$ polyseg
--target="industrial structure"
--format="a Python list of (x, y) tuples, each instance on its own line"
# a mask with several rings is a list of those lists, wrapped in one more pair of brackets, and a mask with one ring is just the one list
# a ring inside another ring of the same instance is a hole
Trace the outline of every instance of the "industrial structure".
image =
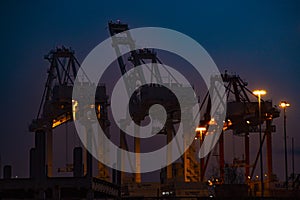
[[(146, 183), (142, 181), (141, 173), (130, 174), (110, 169), (98, 161), (97, 166), (97, 174), (93, 174), (93, 159), (91, 154), (86, 150), (80, 147), (75, 147), (73, 152), (73, 164), (68, 163), (61, 171), (74, 173), (72, 177), (53, 177), (53, 130), (63, 124), (76, 120), (77, 110), (77, 101), (72, 98), (73, 85), (80, 65), (72, 49), (61, 47), (51, 51), (45, 58), (50, 64), (48, 76), (37, 116), (30, 125), (29, 130), (35, 134), (35, 147), (30, 150), (30, 178), (22, 179), (11, 179), (11, 166), (4, 166), (4, 179), (0, 179), (0, 198), (35, 198), (44, 199), (85, 198), (89, 199), (100, 198), (139, 198), (148, 197), (165, 199), (177, 197), (188, 198), (195, 198), (213, 196), (260, 196), (263, 190), (265, 190), (264, 196), (273, 196), (278, 193), (271, 188), (275, 183), (272, 162), (272, 134), (276, 129), (272, 122), (279, 117), (280, 111), (269, 101), (262, 100), (260, 105), (256, 97), (247, 87), (247, 83), (238, 76), (226, 72), (219, 77), (211, 77), (211, 87), (207, 90), (216, 92), (216, 84), (221, 78), (225, 84), (227, 104), (227, 111), (223, 129), (216, 148), (218, 152), (218, 176), (211, 180), (206, 180), (206, 172), (211, 158), (212, 152), (205, 158), (197, 160), (197, 142), (202, 143), (207, 133), (208, 127), (214, 125), (214, 119), (210, 116), (211, 108), (210, 92), (208, 92), (200, 103), (200, 109), (203, 115), (199, 123), (199, 129), (185, 131), (195, 134), (195, 141), (182, 156), (180, 160), (162, 169), (160, 182), (154, 183)], [(136, 124), (140, 124), (148, 114), (149, 107), (154, 104), (160, 104), (164, 106), (167, 112), (167, 121), (160, 134), (167, 136), (165, 141), (170, 142), (176, 133), (175, 127), (180, 121), (180, 107), (174, 95), (164, 85), (168, 84), (175, 89), (188, 90), (185, 86), (180, 85), (174, 79), (172, 83), (164, 81), (157, 63), (164, 65), (153, 49), (143, 49), (135, 50), (134, 40), (128, 31), (124, 34), (118, 34), (130, 29), (127, 24), (109, 22), (108, 26), (110, 35), (113, 36), (112, 44), (118, 58), (117, 63), (122, 76), (127, 76), (128, 67), (127, 62), (131, 63), (131, 69), (137, 70), (124, 80), (128, 94), (134, 94), (131, 98), (129, 104), (131, 115), (124, 119), (122, 124), (125, 128), (132, 118)], [(107, 137), (110, 137), (109, 128), (110, 124), (108, 116), (109, 100), (105, 85), (96, 85), (95, 105), (86, 105), (86, 109), (96, 112), (100, 126), (105, 132)], [(225, 165), (224, 138), (229, 130), (235, 135), (244, 138), (244, 156), (242, 160), (234, 158), (232, 163)], [(259, 181), (255, 180), (254, 173), (266, 140), (267, 174), (262, 186)], [(250, 163), (250, 140), (251, 134), (260, 132), (261, 124), (265, 124), (260, 144), (254, 163)], [(234, 180), (228, 181), (228, 169), (244, 168), (244, 183), (235, 184)], [(134, 68), (142, 64), (147, 64), (158, 84), (150, 85), (145, 85), (145, 78), (143, 72)], [(126, 138), (126, 134), (120, 129), (120, 147), (128, 151), (130, 145)], [(134, 152), (141, 152), (140, 138), (134, 136)], [(143, 98), (138, 98), (135, 83), (143, 85), (139, 92)], [(130, 49), (130, 53), (122, 56), (120, 48), (125, 47)], [(135, 167), (139, 173), (140, 161), (137, 156)], [(88, 81), (82, 85), (83, 89), (91, 86)], [(192, 108), (196, 102), (191, 102), (187, 110)], [(299, 184), (295, 181), (294, 188), (299, 188)], [(86, 127), (87, 135), (90, 127)]]
[[(168, 84), (171, 88), (187, 92), (181, 92), (184, 94), (188, 92), (190, 88), (182, 86), (173, 76), (173, 83), (168, 82), (164, 82), (160, 72), (165, 69), (159, 69), (156, 63), (163, 65), (163, 64), (153, 50), (146, 49), (134, 50), (134, 41), (129, 32), (120, 36), (116, 36), (116, 34), (129, 30), (127, 24), (115, 23), (109, 23), (109, 30), (113, 40), (113, 46), (118, 57), (118, 64), (127, 89), (129, 94), (134, 91), (137, 85), (138, 84), (142, 85), (141, 90), (139, 91), (141, 98), (138, 98), (136, 92), (131, 99), (130, 104), (131, 116), (128, 116), (124, 121), (123, 126), (127, 127), (125, 123), (129, 123), (133, 119), (136, 124), (141, 124), (141, 122), (148, 114), (148, 109), (154, 104), (159, 104), (165, 106), (167, 113), (167, 121), (164, 129), (158, 133), (167, 135), (167, 142), (171, 141), (176, 132), (174, 125), (180, 122), (180, 117), (183, 117), (180, 111), (179, 103), (174, 94), (165, 87), (164, 86)], [(183, 176), (183, 181), (188, 182), (193, 181), (195, 182), (199, 180), (199, 170), (196, 168), (191, 168), (188, 170), (189, 166), (193, 165), (197, 166), (197, 161), (195, 160), (194, 149), (191, 148), (183, 154), (183, 158), (184, 162), (183, 163), (184, 169)], [(131, 73), (131, 78), (126, 78), (126, 65), (125, 67), (126, 56), (120, 55), (120, 49), (122, 46), (129, 47), (131, 52), (128, 59), (132, 64), (133, 70), (137, 70), (133, 73)], [(156, 79), (156, 84), (143, 86), (146, 82), (142, 69), (134, 68), (142, 64), (148, 64), (151, 72), (151, 80)], [(121, 137), (120, 146), (125, 149), (128, 150), (125, 134), (121, 130), (120, 137)], [(140, 138), (136, 137), (134, 139), (134, 148), (136, 153), (140, 153)], [(172, 179), (172, 164), (166, 167), (166, 179)], [(141, 173), (135, 173), (135, 183), (141, 183)], [(185, 100), (189, 102), (189, 108), (180, 108), (183, 109), (191, 110), (195, 103), (188, 99)], [(137, 172), (139, 169), (139, 158), (137, 158)], [(194, 132), (194, 130), (184, 130), (187, 132)], [(189, 112), (191, 116), (186, 116), (192, 118), (192, 112)], [(132, 81), (130, 83), (126, 81)], [(169, 73), (170, 76), (173, 75)]]
[[(5, 173), (3, 184), (1, 184), (1, 197), (6, 198), (15, 198), (20, 197), (41, 199), (50, 198), (54, 199), (69, 198), (97, 198), (110, 197), (117, 198), (119, 195), (119, 187), (112, 183), (107, 181), (108, 177), (107, 169), (102, 163), (98, 163), (98, 173), (96, 177), (93, 177), (92, 170), (92, 155), (78, 146), (74, 150), (73, 164), (67, 164), (65, 168), (59, 170), (69, 172), (73, 172), (73, 177), (53, 177), (53, 129), (63, 124), (73, 120), (76, 115), (72, 112), (76, 109), (76, 103), (72, 98), (72, 91), (75, 78), (80, 65), (74, 54), (72, 49), (61, 47), (50, 51), (44, 58), (49, 61), (50, 65), (44, 91), (42, 97), (37, 116), (32, 122), (29, 127), (30, 131), (35, 133), (35, 147), (30, 150), (30, 178), (26, 179), (11, 179), (11, 168), (7, 166), (4, 171)], [(86, 108), (97, 112), (99, 123), (109, 136), (108, 128), (109, 124), (107, 117), (108, 96), (106, 94), (106, 89), (104, 85), (99, 85), (96, 92), (95, 105), (90, 108)], [(88, 87), (89, 83), (87, 82), (83, 87)]]

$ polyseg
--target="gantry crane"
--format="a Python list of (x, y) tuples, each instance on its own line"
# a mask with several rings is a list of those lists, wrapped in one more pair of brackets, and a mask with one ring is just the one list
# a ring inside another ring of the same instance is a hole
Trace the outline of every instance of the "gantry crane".
[[(33, 176), (40, 177), (45, 177), (46, 173), (48, 177), (53, 177), (53, 129), (75, 119), (73, 118), (77, 101), (72, 99), (73, 84), (80, 66), (79, 62), (76, 58), (73, 49), (62, 47), (50, 51), (49, 54), (44, 57), (50, 64), (48, 75), (38, 112), (36, 119), (33, 120), (29, 127), (30, 132), (35, 132), (36, 143), (35, 154), (35, 160), (39, 163), (36, 169), (38, 172), (33, 171)], [(95, 104), (92, 108), (94, 108), (97, 114), (98, 119), (101, 126), (106, 132), (108, 136), (108, 128), (109, 124), (107, 116), (107, 107), (108, 105), (105, 85), (99, 85), (97, 88)], [(83, 175), (92, 176), (92, 157), (85, 149), (84, 158), (84, 166)], [(109, 176), (107, 168), (100, 163), (98, 163), (98, 176), (105, 180), (108, 180)], [(67, 168), (63, 171), (70, 172), (74, 171), (72, 165), (67, 165)]]
[[(273, 106), (271, 101), (266, 101), (262, 100), (261, 111), (262, 109), (262, 116), (261, 121), (259, 121), (258, 112), (258, 102), (252, 100), (257, 98), (247, 87), (248, 84), (238, 76), (229, 74), (228, 74), (226, 70), (222, 77), (226, 90), (227, 108), (226, 119), (224, 123), (223, 131), (219, 139), (219, 157), (220, 177), (224, 182), (224, 169), (225, 165), (224, 158), (224, 131), (228, 130), (232, 130), (234, 135), (243, 136), (245, 145), (244, 148), (245, 158), (242, 162), (235, 159), (233, 164), (237, 167), (245, 167), (245, 180), (252, 179), (253, 175), (259, 155), (259, 151), (262, 147), (266, 137), (267, 143), (267, 164), (268, 170), (267, 175), (270, 182), (273, 176), (272, 159), (272, 134), (275, 130), (275, 126), (272, 123), (273, 119), (279, 117), (279, 110)], [(255, 161), (253, 165), (250, 164), (249, 145), (249, 141), (250, 133), (257, 132), (259, 123), (263, 124), (265, 122), (267, 127), (265, 128), (261, 146), (259, 148)], [(206, 113), (200, 123), (201, 126), (209, 126), (209, 124), (212, 120), (209, 114), (210, 112), (210, 98), (208, 92), (201, 105), (205, 105), (204, 101), (207, 101)], [(203, 170), (201, 170), (204, 174), (206, 169), (210, 156), (207, 156), (205, 164), (202, 165)], [(215, 80), (212, 76), (212, 84)], [(214, 87), (215, 83), (210, 85)], [(252, 166), (252, 172), (249, 171)], [(201, 173), (201, 177), (205, 176)]]
[[(226, 91), (227, 107), (226, 121), (224, 123), (223, 131), (219, 139), (219, 154), (220, 176), (224, 181), (224, 169), (225, 165), (224, 156), (224, 131), (228, 130), (232, 130), (235, 135), (243, 136), (245, 141), (245, 158), (242, 162), (235, 160), (235, 165), (242, 166), (245, 168), (245, 174), (246, 180), (253, 176), (254, 171), (258, 157), (258, 154), (253, 165), (250, 164), (249, 145), (249, 133), (258, 132), (258, 124), (266, 122), (266, 127), (263, 141), (267, 138), (267, 152), (268, 176), (270, 180), (273, 174), (272, 169), (272, 141), (271, 132), (275, 132), (275, 128), (272, 124), (273, 119), (279, 117), (279, 111), (273, 106), (271, 101), (266, 101), (262, 100), (262, 120), (258, 121), (258, 104), (255, 100), (255, 97), (247, 87), (247, 83), (238, 76), (236, 75), (230, 75), (226, 72), (220, 76), (225, 84)], [(122, 76), (126, 76), (126, 63), (124, 60), (124, 55), (120, 54), (120, 46), (125, 45), (131, 49), (128, 61), (132, 62), (134, 68), (135, 67), (144, 64), (146, 59), (150, 59), (150, 63), (161, 63), (157, 57), (153, 50), (145, 49), (135, 50), (133, 38), (131, 37), (130, 32), (126, 32), (126, 34), (113, 39), (113, 46), (118, 57), (118, 62)], [(200, 122), (200, 126), (208, 126), (213, 124), (213, 120), (210, 115), (211, 105), (211, 101), (209, 91), (213, 91), (218, 92), (215, 83), (220, 80), (219, 77), (211, 77), (211, 87), (201, 103), (200, 110), (204, 110), (204, 117)], [(145, 79), (143, 72), (137, 70), (134, 77), (130, 77), (130, 79), (124, 79), (129, 94), (134, 91), (137, 85), (133, 84), (138, 82), (142, 86)], [(119, 33), (129, 30), (128, 25), (119, 22), (115, 23), (110, 22), (109, 27), (110, 35), (114, 36)], [(133, 118), (137, 124), (146, 116), (145, 111), (150, 106), (143, 102), (143, 105), (136, 108), (136, 112), (132, 114)], [(200, 173), (194, 177), (203, 182), (210, 155), (205, 158), (202, 158), (200, 162)], [(187, 171), (191, 170), (193, 165), (182, 159), (184, 164), (184, 174), (188, 174)], [(157, 82), (163, 84), (158, 67), (154, 71)], [(172, 175), (172, 165), (169, 165), (166, 170), (167, 177), (171, 179)], [(121, 144), (127, 146), (125, 134), (121, 131), (121, 138), (123, 138)], [(135, 138), (135, 150), (139, 151), (140, 147), (139, 146), (138, 138)], [(185, 176), (185, 182), (193, 181), (193, 179)], [(135, 181), (138, 182), (141, 180), (139, 175), (137, 173)], [(168, 102), (176, 109), (176, 105), (171, 101)], [(168, 131), (167, 132), (168, 143), (172, 136), (170, 134), (168, 138)], [(168, 126), (166, 126), (164, 130), (168, 130)], [(170, 125), (170, 133), (173, 128)], [(203, 134), (203, 141), (206, 134)], [(250, 168), (252, 168), (252, 172), (250, 174)], [(132, 81), (130, 84), (127, 80)]]
[[(131, 116), (128, 116), (121, 125), (126, 127), (132, 116), (132, 118), (136, 124), (140, 124), (143, 119), (148, 115), (148, 110), (153, 104), (157, 103), (163, 105), (167, 112), (167, 121), (163, 129), (159, 134), (166, 134), (168, 143), (172, 140), (172, 136), (176, 134), (174, 124), (180, 122), (180, 108), (177, 100), (175, 96), (162, 85), (167, 84), (172, 84), (173, 87), (181, 87), (184, 91), (184, 87), (179, 84), (175, 78), (173, 83), (168, 83), (164, 82), (160, 72), (162, 69), (157, 66), (156, 63), (163, 65), (163, 64), (157, 56), (156, 52), (150, 49), (136, 49), (135, 46), (134, 40), (130, 34), (128, 25), (120, 22), (112, 22), (108, 22), (109, 32), (112, 37), (112, 45), (115, 50), (118, 59), (117, 60), (128, 94), (134, 93), (133, 94), (130, 100), (129, 107), (131, 111)], [(182, 163), (184, 170), (184, 179), (186, 182), (193, 181), (197, 181), (199, 176), (199, 172), (196, 168), (192, 169), (189, 166), (198, 164), (195, 158), (195, 150), (189, 148), (182, 157)], [(146, 85), (145, 76), (142, 70), (136, 67), (142, 64), (150, 66), (148, 68), (151, 72), (151, 80), (155, 78), (156, 84)], [(136, 172), (134, 181), (137, 183), (141, 183), (140, 164), (139, 156), (136, 157)], [(125, 134), (121, 129), (120, 136), (120, 144), (121, 148), (128, 150), (128, 147)], [(173, 176), (172, 164), (166, 167), (166, 180), (172, 180)], [(136, 153), (140, 153), (140, 138), (136, 137), (134, 139), (134, 149)], [(121, 55), (120, 47), (128, 47), (130, 51), (129, 55)], [(142, 99), (137, 98), (134, 92), (139, 85)], [(136, 71), (128, 76), (127, 71), (129, 69), (127, 60), (131, 63), (131, 69)], [(168, 159), (172, 156), (168, 150)], [(121, 174), (119, 177), (119, 181), (121, 184)], [(185, 130), (190, 132), (195, 130)]]
[[(48, 75), (37, 116), (32, 122), (29, 127), (30, 132), (35, 132), (35, 146), (30, 149), (30, 178), (11, 179), (11, 166), (5, 167), (7, 179), (0, 180), (1, 184), (0, 191), (1, 198), (55, 199), (66, 199), (83, 198), (87, 199), (102, 198), (109, 198), (118, 199), (120, 196), (120, 188), (109, 180), (108, 168), (98, 161), (98, 175), (93, 177), (92, 160), (92, 155), (85, 150), (84, 156), (81, 146), (76, 146), (73, 151), (73, 164), (69, 164), (64, 168), (64, 172), (73, 172), (73, 176), (64, 176), (54, 177), (53, 172), (52, 160), (53, 130), (57, 127), (70, 121), (81, 120), (80, 116), (92, 112), (96, 112), (97, 118), (96, 123), (98, 122), (108, 138), (109, 136), (109, 122), (107, 116), (108, 97), (106, 94), (106, 86), (99, 84), (95, 85), (90, 83), (88, 78), (83, 71), (85, 77), (81, 76), (85, 81), (80, 85), (81, 89), (88, 89), (92, 87), (96, 89), (95, 98), (95, 103), (89, 105), (82, 103), (81, 99), (72, 99), (73, 85), (79, 69), (80, 71), (79, 63), (75, 56), (74, 52), (71, 48), (59, 47), (46, 54), (45, 58), (50, 64), (48, 71)], [(89, 135), (90, 131), (89, 127), (85, 126), (86, 139), (90, 139)], [(98, 143), (100, 148), (102, 147), (101, 143)]]

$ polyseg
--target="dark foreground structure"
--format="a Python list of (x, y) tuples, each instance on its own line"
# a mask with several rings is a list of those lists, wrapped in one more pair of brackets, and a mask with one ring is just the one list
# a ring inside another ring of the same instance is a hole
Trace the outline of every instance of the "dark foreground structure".
[[(3, 179), (0, 179), (0, 199), (300, 199), (299, 185), (300, 176), (295, 176), (288, 186), (279, 183), (273, 173), (272, 161), (272, 134), (277, 130), (272, 123), (274, 119), (279, 117), (280, 111), (269, 101), (262, 101), (258, 103), (257, 99), (247, 87), (247, 83), (236, 75), (231, 75), (226, 72), (219, 77), (211, 77), (211, 88), (207, 89), (212, 92), (218, 92), (217, 87), (220, 78), (225, 84), (227, 99), (227, 111), (223, 129), (217, 145), (218, 157), (218, 175), (207, 180), (205, 175), (211, 154), (197, 161), (197, 146), (203, 142), (209, 126), (215, 126), (215, 119), (211, 118), (211, 101), (209, 91), (206, 95), (200, 103), (200, 109), (204, 114), (199, 123), (199, 131), (195, 131), (195, 141), (183, 155), (180, 162), (176, 162), (166, 167), (161, 170), (160, 182), (152, 183), (143, 182), (140, 173), (130, 174), (109, 169), (101, 163), (97, 161), (97, 175), (94, 175), (92, 155), (87, 150), (76, 146), (73, 151), (73, 162), (60, 169), (61, 172), (70, 172), (73, 176), (63, 177), (53, 177), (53, 130), (57, 127), (72, 121), (90, 111), (96, 112), (98, 122), (108, 138), (110, 138), (108, 114), (109, 103), (105, 85), (100, 84), (96, 86), (95, 105), (79, 105), (77, 100), (72, 99), (72, 91), (76, 75), (80, 65), (72, 49), (63, 47), (52, 50), (45, 58), (50, 65), (43, 95), (37, 116), (30, 125), (29, 130), (35, 134), (35, 145), (30, 151), (30, 178), (12, 178), (12, 166), (4, 166)], [(162, 104), (166, 109), (169, 117), (165, 126), (159, 134), (167, 136), (167, 143), (171, 141), (176, 132), (174, 128), (180, 121), (180, 109), (177, 102), (166, 88), (158, 85), (171, 84), (164, 82), (156, 65), (151, 66), (158, 84), (150, 85), (141, 89), (138, 100), (136, 91), (130, 105), (132, 118), (138, 125), (147, 116), (149, 107), (154, 104)], [(127, 24), (109, 22), (109, 31), (111, 36), (117, 36), (112, 44), (118, 56), (117, 62), (122, 75), (125, 76), (130, 62), (133, 69), (142, 64), (162, 63), (153, 50), (145, 49), (133, 50), (132, 45), (134, 41), (130, 34), (118, 34), (130, 29)], [(246, 155), (241, 159), (233, 158), (233, 163), (225, 164), (224, 153), (225, 144), (224, 140), (225, 133), (229, 130), (236, 136), (243, 138), (245, 148), (240, 150)], [(267, 161), (267, 172), (262, 180), (254, 177), (254, 171), (259, 160), (264, 143), (266, 143)], [(259, 132), (263, 134), (258, 152), (255, 157), (255, 162), (250, 164), (250, 134)], [(120, 148), (128, 150), (129, 146), (125, 133), (120, 131)], [(135, 71), (134, 76), (127, 80), (144, 83), (142, 71)], [(131, 49), (129, 55), (119, 55), (121, 46), (126, 46)], [(135, 152), (139, 153), (141, 147), (139, 138), (134, 138), (134, 146)], [(236, 169), (243, 169), (242, 182), (237, 181)], [(172, 87), (183, 90), (188, 89), (173, 81)], [(88, 81), (82, 85), (82, 90), (92, 86)], [(88, 141), (89, 137), (90, 127), (85, 127)], [(104, 149), (100, 152), (105, 152), (105, 145), (98, 141)], [(128, 93), (136, 90), (128, 87)], [(132, 119), (124, 119), (125, 122)], [(261, 129), (263, 123), (265, 128)], [(190, 102), (192, 107), (194, 102)]]

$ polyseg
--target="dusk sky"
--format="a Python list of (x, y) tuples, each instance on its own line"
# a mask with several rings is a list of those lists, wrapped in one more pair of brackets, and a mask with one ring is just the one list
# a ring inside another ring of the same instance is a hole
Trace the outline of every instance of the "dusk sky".
[[(13, 164), (13, 176), (28, 176), (28, 168), (29, 150), (34, 144), (33, 133), (28, 132), (28, 125), (36, 115), (47, 75), (48, 62), (43, 59), (44, 54), (48, 53), (50, 49), (63, 45), (74, 49), (80, 62), (95, 46), (108, 37), (107, 22), (111, 20), (120, 20), (129, 24), (131, 28), (144, 27), (162, 27), (177, 30), (193, 38), (203, 46), (214, 60), (221, 72), (226, 69), (231, 73), (237, 74), (249, 83), (248, 88), (252, 90), (258, 88), (267, 89), (267, 94), (263, 99), (272, 99), (273, 103), (278, 105), (281, 100), (286, 100), (291, 103), (291, 107), (287, 109), (287, 127), (289, 154), (289, 170), (291, 174), (291, 137), (295, 138), (295, 172), (300, 174), (300, 136), (299, 132), (300, 108), (300, 1), (295, 1), (219, 1), (204, 2), (198, 1), (139, 1), (37, 1), (26, 1), (6, 0), (0, 2), (0, 19), (1, 25), (0, 40), (1, 72), (0, 76), (1, 100), (0, 108), (1, 114), (0, 151), (2, 164)], [(282, 180), (284, 171), (283, 164), (284, 156), (283, 135), (283, 115), (273, 121), (278, 130), (273, 136), (273, 159), (274, 171)]]

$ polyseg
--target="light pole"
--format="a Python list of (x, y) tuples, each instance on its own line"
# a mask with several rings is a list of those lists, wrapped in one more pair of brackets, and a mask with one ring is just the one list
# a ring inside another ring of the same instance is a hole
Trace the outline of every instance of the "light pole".
[(262, 120), (261, 113), (261, 95), (265, 95), (266, 93), (266, 91), (264, 90), (254, 90), (253, 93), (254, 95), (258, 96), (259, 115), (259, 129), (260, 147), (259, 151), (260, 155), (260, 173), (261, 189), (261, 194), (262, 198), (264, 196), (264, 192), (263, 173), (263, 166), (262, 149), (262, 138), (261, 121)]
[(292, 136), (292, 174), (293, 188), (294, 186), (294, 180), (295, 176), (294, 167), (294, 139)]
[[(205, 134), (206, 128), (207, 127), (197, 127), (195, 131), (198, 132), (199, 132), (199, 139), (200, 149), (202, 147), (204, 136), (203, 134)], [(199, 176), (200, 174), (199, 180), (202, 181), (203, 181), (204, 175), (203, 171), (204, 169), (204, 159), (201, 155), (200, 162), (200, 171)], [(195, 138), (196, 139), (198, 138), (198, 134)]]
[(279, 106), (282, 108), (283, 108), (284, 114), (284, 140), (285, 156), (285, 183), (287, 190), (288, 188), (288, 175), (287, 160), (287, 143), (286, 138), (287, 140), (286, 133), (286, 108), (291, 106), (290, 105), (290, 104), (285, 101), (281, 101)]

